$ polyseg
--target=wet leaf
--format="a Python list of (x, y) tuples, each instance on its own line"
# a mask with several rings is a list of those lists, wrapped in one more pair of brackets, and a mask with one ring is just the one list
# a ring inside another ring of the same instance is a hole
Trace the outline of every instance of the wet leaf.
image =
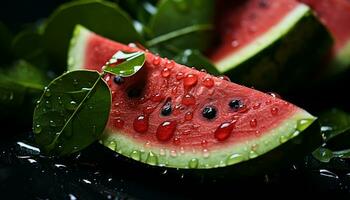
[(111, 101), (111, 95), (108, 87), (102, 78), (100, 74), (95, 71), (88, 71), (80, 70), (66, 73), (52, 81), (45, 90), (35, 110), (33, 118), (33, 131), (35, 134), (36, 141), (44, 151), (51, 154), (66, 155), (81, 150), (97, 140), (104, 129), (108, 120)]
[(321, 148), (316, 149), (312, 154), (315, 158), (321, 162), (325, 162), (326, 163), (330, 161), (331, 159), (336, 158), (350, 158), (350, 149), (348, 149), (337, 151), (333, 151), (329, 149), (321, 147)]
[[(124, 77), (128, 77), (133, 75), (139, 71), (142, 67), (144, 65), (145, 61), (146, 58), (144, 53), (142, 52), (138, 52), (128, 53), (120, 51), (118, 51), (107, 63), (105, 68), (104, 71), (116, 75)], [(118, 63), (122, 60), (123, 60), (119, 65)]]
[(324, 138), (328, 148), (332, 149), (333, 150), (338, 150), (348, 148), (350, 148), (350, 115), (347, 113), (339, 109), (335, 108), (324, 112), (320, 115), (321, 132)]
[(124, 12), (115, 4), (110, 2), (90, 0), (84, 1), (77, 1), (66, 3), (59, 7), (49, 18), (44, 33), (44, 42), (50, 56), (58, 66), (65, 66), (67, 58), (67, 52), (71, 36), (76, 25), (80, 24), (99, 34), (111, 39), (124, 43), (135, 42), (142, 42), (142, 39), (135, 29), (129, 16)]
[(207, 49), (211, 42), (211, 31), (213, 27), (214, 0), (164, 0), (159, 2), (156, 14), (153, 15), (150, 22), (150, 28), (152, 39), (147, 42), (148, 46), (154, 46), (165, 42), (179, 49), (197, 49), (201, 51)]

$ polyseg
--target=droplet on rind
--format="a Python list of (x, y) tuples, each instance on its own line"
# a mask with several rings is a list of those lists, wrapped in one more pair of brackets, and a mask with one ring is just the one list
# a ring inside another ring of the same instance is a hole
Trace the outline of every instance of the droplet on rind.
[(146, 163), (152, 165), (157, 165), (158, 163), (158, 158), (153, 152), (149, 152), (146, 159)]
[(133, 150), (130, 155), (130, 159), (131, 158), (135, 160), (140, 161), (141, 157), (141, 152), (138, 150)]
[(249, 152), (249, 158), (252, 159), (258, 157), (258, 156), (257, 152), (256, 152), (252, 150)]
[(209, 158), (210, 154), (211, 153), (207, 150), (209, 149), (203, 149), (202, 154), (204, 158)]
[(190, 160), (188, 164), (188, 166), (191, 170), (192, 169), (198, 168), (199, 164), (199, 160), (195, 158), (194, 158)]
[(287, 137), (283, 135), (281, 137), (280, 135), (279, 141), (281, 144), (286, 142), (287, 140), (288, 142), (288, 137)]
[(244, 157), (240, 154), (234, 153), (236, 154), (233, 154), (227, 157), (226, 161), (226, 165), (232, 165), (243, 161), (244, 159)]
[(312, 119), (300, 119), (302, 120), (298, 120), (297, 123), (297, 127), (296, 127), (298, 131), (302, 131), (306, 129), (314, 120)]
[(106, 146), (110, 149), (114, 151), (117, 150), (117, 143), (113, 140), (109, 140), (111, 141), (107, 141), (105, 144), (105, 146)]

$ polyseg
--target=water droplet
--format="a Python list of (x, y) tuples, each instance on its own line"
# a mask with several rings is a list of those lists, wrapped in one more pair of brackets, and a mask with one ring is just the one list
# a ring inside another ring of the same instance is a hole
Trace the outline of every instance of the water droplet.
[(145, 115), (141, 115), (136, 118), (135, 119), (133, 123), (133, 127), (136, 132), (141, 133), (145, 133), (148, 129), (148, 117), (144, 116)]
[(45, 100), (45, 105), (47, 108), (51, 108), (51, 102), (47, 100), (46, 102)]
[(220, 75), (222, 76), (218, 76), (219, 79), (231, 82), (230, 78), (224, 75)]
[(173, 121), (166, 121), (159, 125), (156, 132), (156, 136), (158, 140), (162, 141), (166, 141), (170, 140), (173, 136), (175, 132), (177, 123)]
[(193, 116), (193, 113), (190, 111), (189, 111), (185, 113), (185, 120), (188, 121), (192, 120)]
[(165, 156), (166, 154), (165, 150), (164, 149), (160, 149), (159, 155), (160, 153), (161, 156)]
[(146, 159), (146, 163), (150, 164), (151, 165), (157, 165), (158, 163), (158, 158), (153, 152), (149, 152), (147, 157)]
[(110, 149), (114, 151), (117, 150), (117, 143), (113, 140), (109, 140), (111, 141), (106, 141), (108, 142), (104, 145), (106, 146)]
[(234, 153), (236, 154), (233, 154), (227, 157), (226, 161), (226, 165), (232, 165), (240, 162), (244, 160), (244, 157), (240, 154)]
[(249, 122), (251, 127), (253, 128), (257, 127), (257, 119), (253, 118), (255, 119), (251, 119), (250, 122)]
[(56, 127), (56, 123), (52, 120), (51, 121), (50, 119), (49, 124), (51, 127)]
[(252, 159), (258, 157), (258, 155), (255, 151), (251, 150), (249, 153), (249, 158)]
[(40, 104), (41, 101), (39, 100), (37, 100), (36, 104)]
[(190, 94), (186, 94), (182, 99), (182, 104), (186, 106), (194, 105), (196, 102), (195, 97)]
[(41, 133), (42, 129), (40, 125), (38, 124), (33, 127), (33, 131), (36, 135), (37, 134)]
[(223, 141), (229, 138), (234, 127), (234, 125), (236, 121), (232, 121), (234, 122), (227, 122), (223, 123), (215, 130), (214, 135), (215, 138), (220, 141)]
[(206, 87), (208, 88), (212, 88), (214, 85), (214, 80), (211, 78), (208, 77), (204, 79), (202, 84)]
[(78, 85), (78, 82), (75, 78), (73, 81), (73, 85), (76, 85), (74, 86)]
[(196, 85), (198, 80), (197, 75), (191, 74), (189, 74), (184, 78), (183, 83), (185, 88), (189, 88), (194, 86)]
[(201, 146), (205, 148), (206, 146), (207, 148), (208, 142), (207, 140), (206, 140), (202, 140), (201, 142)]
[(163, 100), (163, 96), (159, 93), (156, 93), (151, 96), (151, 101), (156, 102), (161, 102)]
[(117, 117), (119, 118), (115, 118), (114, 123), (115, 127), (119, 129), (122, 129), (124, 125), (124, 122), (121, 118)]
[(208, 149), (203, 149), (202, 152), (204, 158), (208, 158), (210, 155), (210, 151), (209, 153)]
[(298, 120), (297, 123), (297, 129), (298, 131), (302, 131), (306, 129), (313, 121), (313, 119), (300, 119), (302, 120)]
[(199, 160), (195, 158), (194, 158), (190, 160), (188, 164), (188, 167), (192, 169), (197, 168), (198, 168), (199, 162)]
[(231, 46), (235, 48), (239, 46), (239, 44), (238, 40), (234, 40), (231, 42)]
[(176, 145), (180, 145), (181, 143), (181, 139), (177, 137), (176, 136), (173, 140), (173, 143)]
[(264, 103), (267, 105), (271, 104), (271, 100), (268, 100)]
[(267, 94), (275, 98), (277, 98), (281, 99), (281, 96), (279, 94), (272, 92), (267, 92)]
[(253, 109), (256, 110), (260, 108), (261, 104), (262, 103), (256, 103), (253, 105)]
[(67, 104), (65, 105), (67, 106), (65, 106), (67, 110), (68, 110), (72, 111), (76, 108), (77, 104), (75, 101), (71, 101)]
[(172, 157), (176, 157), (177, 155), (177, 154), (176, 150), (172, 150), (171, 149), (170, 154)]
[(272, 109), (271, 107), (271, 114), (275, 116), (276, 115), (277, 115), (279, 110), (278, 109), (277, 107), (273, 107)]
[(175, 62), (172, 60), (167, 60), (165, 65), (166, 65), (167, 68), (171, 69), (175, 66)]
[(163, 69), (161, 73), (162, 77), (167, 78), (170, 76), (170, 69), (166, 67), (166, 68)]
[(184, 75), (182, 72), (180, 72), (176, 74), (176, 79), (179, 80), (183, 79)]
[(288, 142), (288, 137), (284, 136), (283, 134), (282, 137), (281, 135), (279, 140), (281, 144), (286, 142), (287, 140)]
[(207, 70), (203, 68), (199, 70), (202, 71), (200, 72), (207, 73)]
[(49, 88), (45, 87), (45, 95), (46, 97), (50, 97), (51, 96), (51, 92)]
[(172, 112), (172, 105), (170, 100), (169, 98), (163, 106), (161, 110), (161, 115), (165, 116), (169, 116)]
[(192, 130), (186, 130), (182, 132), (182, 135), (190, 135), (192, 132)]
[(131, 158), (135, 160), (140, 161), (141, 157), (141, 152), (138, 150), (133, 150), (130, 155)]
[(156, 55), (153, 59), (153, 65), (158, 66), (160, 63), (161, 59), (157, 56)]

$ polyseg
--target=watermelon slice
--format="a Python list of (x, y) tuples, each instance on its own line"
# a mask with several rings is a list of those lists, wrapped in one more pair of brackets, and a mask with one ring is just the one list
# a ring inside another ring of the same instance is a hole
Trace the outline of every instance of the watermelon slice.
[(277, 0), (279, 1), (264, 0), (223, 1), (218, 2), (219, 15), (217, 18), (217, 28), (219, 32), (219, 39), (218, 44), (208, 55), (214, 63), (219, 72), (224, 73), (230, 76), (232, 80), (248, 85), (252, 85), (257, 88), (279, 90), (300, 84), (302, 78), (310, 79), (310, 74), (316, 70), (312, 68), (319, 61), (321, 56), (325, 55), (331, 44), (331, 39), (330, 35), (326, 29), (315, 17), (307, 6), (292, 0)]
[(309, 5), (316, 13), (321, 20), (329, 29), (333, 36), (335, 40), (335, 44), (332, 50), (332, 59), (333, 57), (332, 66), (332, 72), (335, 73), (342, 71), (350, 66), (350, 1), (346, 0), (299, 0)]
[[(300, 134), (305, 129), (316, 119), (305, 111), (287, 102), (273, 96), (248, 88), (233, 83), (176, 63), (165, 58), (161, 58), (146, 51), (146, 62), (144, 67), (134, 76), (122, 79), (107, 74), (105, 78), (112, 92), (112, 109), (108, 127), (102, 139), (103, 144), (115, 151), (132, 159), (153, 165), (180, 168), (213, 168), (236, 164), (256, 157), (266, 153)], [(118, 43), (102, 37), (78, 25), (74, 33), (69, 54), (69, 69), (91, 69), (100, 71), (102, 67), (116, 51), (133, 52), (141, 50), (134, 47)]]

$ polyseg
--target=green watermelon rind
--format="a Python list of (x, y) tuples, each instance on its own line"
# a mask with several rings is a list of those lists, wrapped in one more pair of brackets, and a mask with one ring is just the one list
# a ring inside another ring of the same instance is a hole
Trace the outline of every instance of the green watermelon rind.
[(345, 44), (343, 48), (342, 47), (338, 53), (337, 53), (335, 57), (331, 63), (332, 74), (338, 74), (350, 68), (350, 38), (349, 41)]
[(234, 52), (229, 56), (219, 61), (214, 62), (219, 72), (224, 73), (229, 76), (237, 82), (241, 84), (252, 85), (257, 88), (264, 89), (272, 89), (285, 90), (285, 88), (295, 87), (302, 83), (301, 78), (309, 78), (310, 73), (318, 70), (316, 64), (320, 58), (325, 55), (331, 46), (333, 40), (329, 32), (317, 19), (313, 14), (309, 7), (303, 4), (300, 4), (295, 8), (275, 26), (242, 49)]
[[(127, 136), (127, 134), (109, 129), (107, 129), (100, 139), (101, 143), (112, 150), (132, 159), (151, 165), (175, 168), (179, 168), (190, 169), (188, 168), (202, 169), (215, 168), (233, 165), (252, 159), (258, 156), (258, 158), (279, 146), (286, 146), (281, 144), (285, 142), (290, 143), (289, 140), (293, 140), (305, 135), (300, 133), (314, 122), (316, 118), (303, 110), (299, 109), (287, 119), (284, 120), (266, 133), (261, 133), (261, 137), (237, 145), (233, 145), (231, 149), (226, 147), (223, 149), (218, 148), (211, 149), (207, 152), (200, 151), (196, 152), (189, 151), (188, 149), (166, 149), (163, 147), (149, 145), (135, 140)], [(77, 26), (70, 44), (69, 57), (68, 62), (69, 70), (75, 70), (80, 69), (85, 65), (81, 61), (85, 60), (84, 56), (87, 40), (91, 34), (90, 31), (81, 26)], [(235, 156), (240, 155), (234, 159), (229, 159), (230, 156)], [(298, 126), (299, 122), (304, 122), (302, 127)], [(206, 156), (203, 154), (209, 154)]]
[[(166, 149), (163, 147), (148, 145), (143, 142), (136, 141), (135, 139), (128, 137), (126, 133), (111, 130), (107, 130), (101, 139), (101, 143), (110, 149), (130, 158), (147, 164), (164, 167), (190, 169), (190, 168), (203, 169), (223, 167), (240, 163), (260, 156), (268, 152), (299, 135), (304, 130), (317, 119), (305, 111), (301, 110), (282, 122), (276, 127), (266, 133), (262, 133), (261, 137), (250, 141), (246, 141), (243, 143), (222, 149), (218, 148), (205, 152), (210, 156), (204, 156), (204, 152), (202, 151), (193, 152), (193, 150), (179, 149)], [(297, 123), (302, 120), (306, 122), (302, 128), (297, 129)]]

